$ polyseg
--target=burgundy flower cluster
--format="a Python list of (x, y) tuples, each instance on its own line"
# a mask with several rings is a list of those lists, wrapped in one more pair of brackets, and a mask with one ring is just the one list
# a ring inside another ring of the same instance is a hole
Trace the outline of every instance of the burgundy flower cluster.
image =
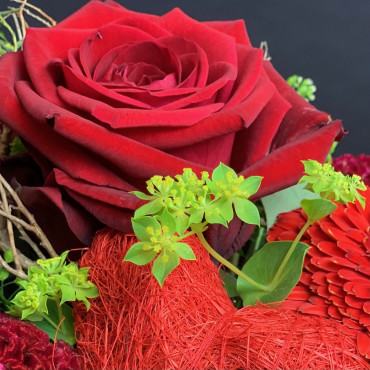
[(60, 340), (54, 345), (50, 342), (47, 334), (36, 327), (35, 325), (18, 320), (0, 312), (0, 370), (9, 369), (16, 370), (25, 369), (40, 370), (45, 369), (68, 370), (75, 370), (80, 369), (78, 356), (68, 344)]
[(350, 154), (344, 154), (336, 158), (333, 158), (332, 164), (336, 171), (339, 171), (345, 174), (353, 175), (354, 174), (361, 176), (362, 180), (366, 185), (370, 186), (370, 155), (365, 154), (361, 154), (357, 156)]

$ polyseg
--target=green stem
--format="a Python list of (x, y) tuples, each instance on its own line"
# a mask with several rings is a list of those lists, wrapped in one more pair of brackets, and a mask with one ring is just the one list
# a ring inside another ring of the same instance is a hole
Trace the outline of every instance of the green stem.
[[(61, 333), (66, 333), (65, 326), (65, 319), (62, 323), (62, 321), (64, 317), (62, 310), (62, 308), (60, 302), (60, 294), (55, 297), (50, 297), (48, 298), (54, 300), (57, 307), (58, 313), (59, 323), (61, 323), (60, 328), (59, 328)], [(56, 328), (57, 330), (57, 327)]]
[(285, 256), (271, 283), (271, 290), (274, 290), (282, 272), (284, 271), (285, 267), (289, 260), (296, 246), (304, 233), (312, 223), (312, 221), (308, 220), (307, 220), (305, 224), (300, 231), (292, 243), (291, 246)]
[(52, 320), (51, 320), (47, 314), (43, 313), (40, 315), (48, 322), (56, 329), (57, 329), (58, 325)]
[(12, 37), (13, 47), (13, 51), (17, 51), (17, 41), (16, 36), (13, 30), (3, 17), (0, 14), (0, 23), (4, 25), (4, 27), (8, 30)]
[(203, 233), (201, 232), (196, 232), (196, 234), (201, 242), (205, 248), (209, 253), (211, 255), (216, 259), (222, 264), (228, 268), (237, 275), (256, 288), (265, 291), (269, 291), (269, 288), (256, 282), (245, 274), (240, 270), (216, 252), (208, 243), (204, 237)]

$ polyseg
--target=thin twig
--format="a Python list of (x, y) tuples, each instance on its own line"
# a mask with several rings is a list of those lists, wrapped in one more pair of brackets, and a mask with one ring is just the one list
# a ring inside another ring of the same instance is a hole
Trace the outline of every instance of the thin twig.
[(46, 250), (51, 257), (56, 257), (59, 255), (55, 251), (48, 239), (36, 222), (34, 217), (24, 206), (20, 199), (16, 193), (13, 189), (0, 174), (0, 181), (8, 192), (12, 197), (20, 211), (25, 217), (28, 220), (29, 224), (18, 218), (8, 214), (3, 214), (5, 212), (0, 212), (2, 215), (20, 224), (25, 228), (30, 231), (32, 231), (35, 235), (40, 241), (40, 243)]
[(10, 146), (12, 132), (10, 128), (9, 127), (5, 125), (0, 123), (1, 127), (0, 142), (0, 158), (1, 158), (8, 155)]
[(14, 269), (6, 263), (2, 257), (0, 255), (0, 266), (1, 266), (6, 270), (12, 274), (24, 280), (28, 280), (28, 276), (21, 270), (21, 271)]
[[(14, 234), (13, 226), (10, 220), (8, 218), (7, 223), (7, 228), (9, 239), (10, 248), (11, 248), (13, 254), (14, 260), (15, 265), (18, 272), (22, 271), (22, 267), (19, 260), (16, 247), (15, 245)], [(0, 182), (0, 191), (2, 202), (2, 206), (5, 212), (4, 211), (5, 214), (10, 212), (5, 191), (2, 182)]]
[[(27, 0), (10, 0), (12, 1), (23, 5), (24, 9), (22, 10), (28, 14), (45, 24), (49, 27), (56, 25), (57, 22), (51, 17), (39, 8), (34, 5), (27, 3)], [(25, 7), (28, 7), (34, 10), (40, 14), (44, 19), (43, 21), (40, 21), (40, 17), (32, 13), (30, 15), (30, 11)], [(47, 22), (48, 24), (44, 23)], [(44, 20), (46, 19), (47, 21)]]
[(12, 17), (14, 22), (18, 37), (19, 40), (23, 40), (25, 35), (23, 32), (22, 34), (22, 32), (17, 15), (14, 13), (13, 12)]
[(273, 58), (269, 55), (269, 52), (268, 45), (267, 41), (262, 41), (260, 44), (260, 50), (261, 48), (264, 52), (263, 59), (269, 61)]
[[(23, 269), (26, 270), (31, 266), (36, 266), (37, 264), (37, 263), (26, 256), (21, 252), (18, 250), (17, 249), (18, 256)], [(1, 250), (5, 252), (8, 248), (9, 250), (9, 246), (10, 245), (6, 244), (0, 240), (0, 250)]]

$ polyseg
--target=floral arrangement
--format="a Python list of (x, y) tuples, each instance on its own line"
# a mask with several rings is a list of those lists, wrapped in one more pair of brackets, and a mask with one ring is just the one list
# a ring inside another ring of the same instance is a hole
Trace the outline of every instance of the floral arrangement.
[[(272, 66), (266, 49), (251, 46), (243, 20), (198, 22), (176, 8), (161, 16), (133, 12), (113, 1), (92, 1), (58, 24), (40, 9), (24, 0), (12, 0), (16, 4), (0, 11), (0, 111), (1, 131), (0, 194), (1, 198), (0, 275), (0, 369), (141, 369), (298, 369), (370, 369), (369, 249), (369, 184), (370, 155), (333, 157), (333, 149), (345, 134), (341, 122), (312, 106), (316, 89), (311, 79), (293, 75), (286, 80)], [(41, 28), (28, 27), (27, 16), (43, 23)]]

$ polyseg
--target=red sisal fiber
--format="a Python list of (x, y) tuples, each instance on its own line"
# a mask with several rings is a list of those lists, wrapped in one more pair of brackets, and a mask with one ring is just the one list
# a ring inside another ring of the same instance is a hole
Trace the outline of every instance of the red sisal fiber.
[(100, 296), (91, 301), (91, 309), (87, 312), (83, 305), (77, 303), (74, 309), (75, 325), (79, 351), (85, 369), (280, 369), (370, 369), (370, 364), (357, 354), (355, 337), (343, 334), (341, 324), (335, 321), (276, 308), (258, 307), (235, 309), (222, 286), (217, 269), (200, 243), (193, 235), (185, 240), (193, 249), (198, 261), (181, 261), (180, 266), (169, 275), (162, 289), (150, 272), (150, 266), (137, 266), (129, 262), (122, 262), (124, 256), (130, 246), (138, 240), (133, 236), (109, 229), (105, 229), (96, 235), (92, 247), (81, 259), (81, 266), (91, 266), (90, 273), (91, 279), (99, 288)]

